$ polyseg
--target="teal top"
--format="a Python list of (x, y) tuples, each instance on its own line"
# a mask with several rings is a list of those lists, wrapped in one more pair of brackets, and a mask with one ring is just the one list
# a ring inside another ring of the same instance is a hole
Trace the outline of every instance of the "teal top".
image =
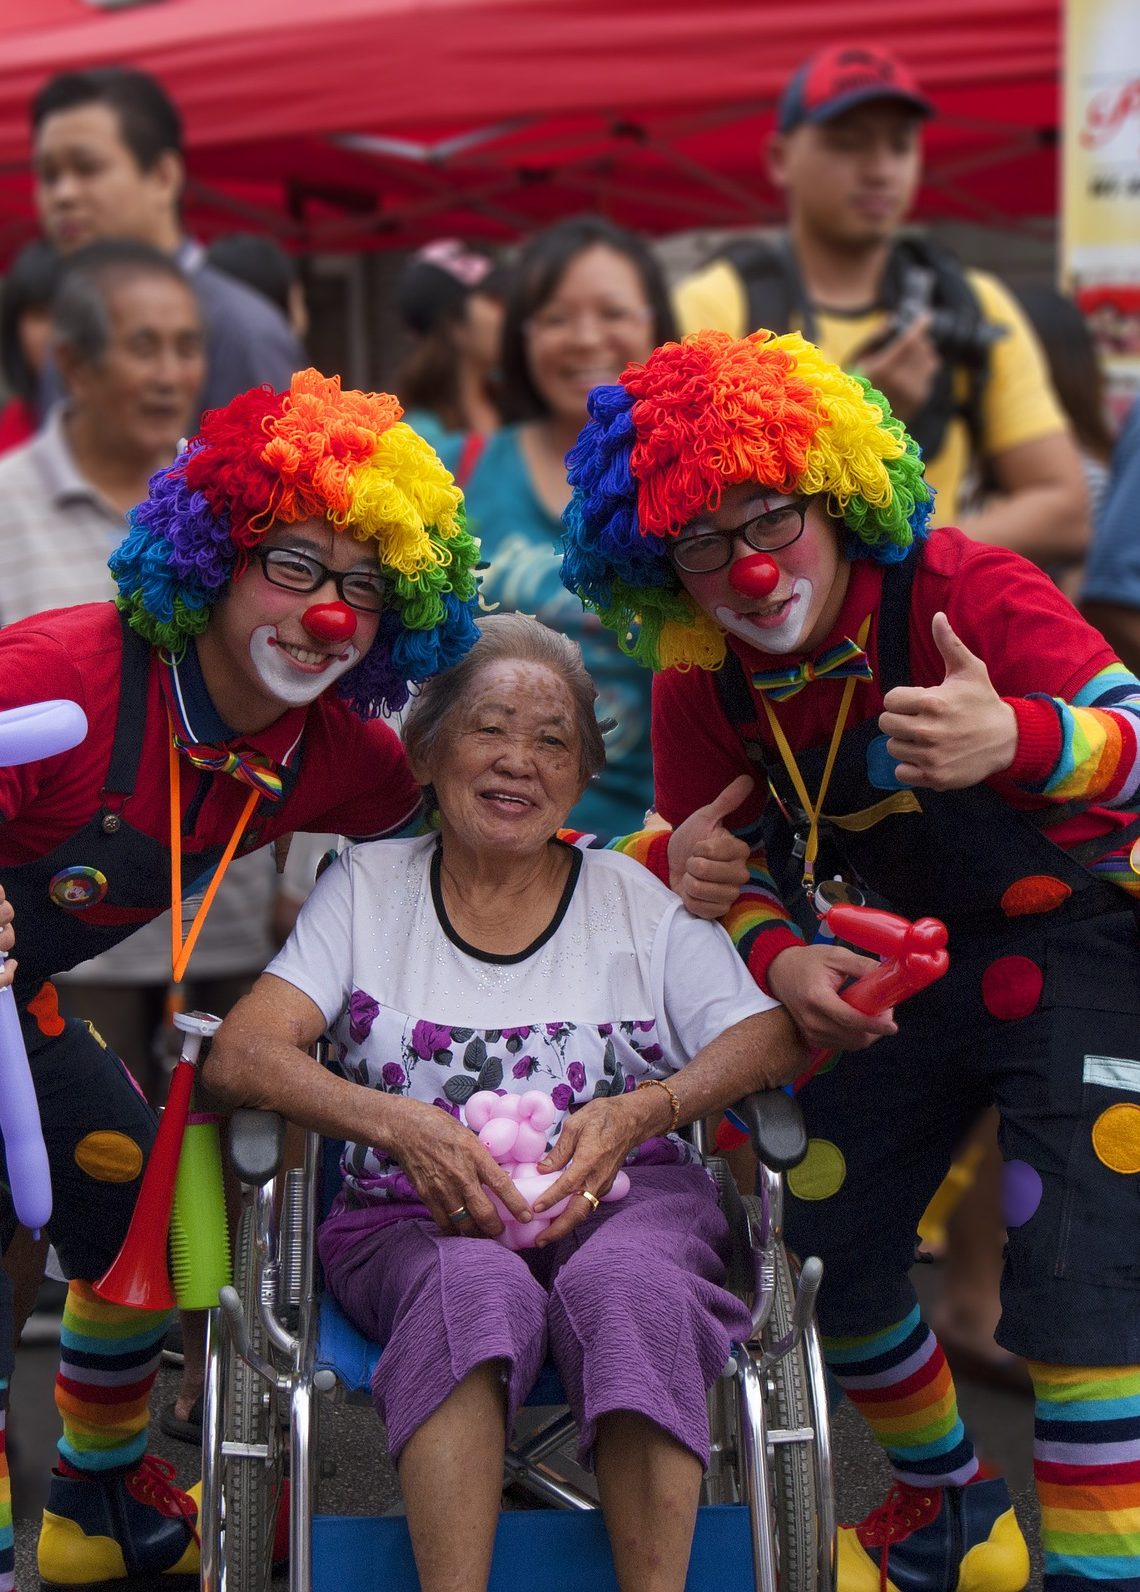
[[(596, 709), (599, 720), (614, 719), (617, 725), (605, 735), (607, 765), (570, 814), (569, 825), (607, 838), (641, 828), (653, 795), (650, 726), (651, 672), (622, 654), (614, 638), (560, 582), (562, 526), (537, 498), (519, 443), (518, 427), (508, 426), (491, 435), (465, 486), (469, 529), (481, 539), (481, 606), (530, 614), (577, 642), (599, 693)], [(448, 434), (435, 444), (445, 465), (454, 471), (464, 439)]]
[(403, 419), (410, 426), (436, 451), (453, 472), (464, 441), (464, 434), (446, 429), (437, 415), (426, 409), (412, 409), (405, 411)]

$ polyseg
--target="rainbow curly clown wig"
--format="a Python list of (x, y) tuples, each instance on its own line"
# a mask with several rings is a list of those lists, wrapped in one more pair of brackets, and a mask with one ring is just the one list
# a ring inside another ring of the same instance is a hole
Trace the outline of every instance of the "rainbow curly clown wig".
[(785, 493), (825, 496), (827, 511), (844, 525), (844, 554), (887, 562), (902, 560), (912, 542), (925, 536), (932, 503), (917, 447), (882, 397), (865, 379), (846, 374), (797, 333), (777, 337), (763, 330), (743, 339), (705, 330), (658, 348), (644, 364), (629, 365), (618, 384), (594, 388), (587, 403), (590, 417), (567, 461), (573, 495), (566, 511), (562, 581), (616, 633), (622, 649), (653, 669), (694, 665), (715, 669), (725, 656), (724, 633), (683, 590), (669, 556), (669, 540), (702, 509), (717, 506), (724, 487), (754, 481)]
[(148, 498), (129, 513), (129, 532), (110, 561), (129, 623), (153, 644), (179, 655), (190, 637), (205, 630), (213, 603), (247, 566), (250, 554), (273, 525), (320, 517), (365, 544), (375, 541), (388, 592), (376, 640), (335, 688), (364, 718), (400, 709), (408, 699), (408, 682), (423, 681), (461, 658), (478, 637), (474, 622), (477, 543), (466, 531), (462, 494), (430, 446), (401, 419), (403, 411), (393, 395), (342, 390), (339, 380), (310, 369), (294, 375), (288, 393), (254, 388), (204, 416), (200, 432), (171, 465), (151, 478)]

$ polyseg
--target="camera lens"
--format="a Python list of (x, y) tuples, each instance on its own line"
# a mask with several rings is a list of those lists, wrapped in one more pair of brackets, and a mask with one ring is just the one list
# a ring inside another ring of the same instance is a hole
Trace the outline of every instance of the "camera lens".
[(985, 365), (991, 347), (1007, 334), (1007, 328), (990, 323), (976, 316), (943, 308), (934, 311), (930, 325), (930, 335), (945, 362), (979, 370)]

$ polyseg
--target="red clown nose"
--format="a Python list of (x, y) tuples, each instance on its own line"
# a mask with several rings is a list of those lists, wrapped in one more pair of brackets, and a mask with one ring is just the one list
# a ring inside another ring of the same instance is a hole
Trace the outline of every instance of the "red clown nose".
[(341, 602), (311, 605), (301, 616), (301, 622), (309, 634), (316, 639), (328, 643), (341, 643), (349, 641), (355, 633), (357, 626), (357, 617), (349, 606)]
[(729, 582), (733, 589), (744, 596), (762, 598), (770, 594), (778, 583), (781, 574), (778, 565), (766, 553), (756, 553), (736, 561), (730, 570)]

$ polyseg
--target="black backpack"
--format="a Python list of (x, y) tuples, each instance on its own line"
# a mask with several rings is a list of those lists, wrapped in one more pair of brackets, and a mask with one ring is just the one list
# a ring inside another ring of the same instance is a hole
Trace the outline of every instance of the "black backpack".
[[(811, 341), (817, 340), (815, 315), (805, 292), (795, 255), (786, 236), (773, 241), (743, 240), (721, 249), (717, 257), (733, 266), (745, 286), (747, 330), (766, 328), (779, 334), (797, 328)], [(892, 248), (882, 286), (881, 307), (889, 313), (900, 305), (908, 272), (918, 267), (932, 278), (931, 308), (951, 313), (966, 338), (987, 323), (962, 267), (952, 254), (918, 238), (898, 239)], [(975, 460), (984, 469), (981, 399), (989, 371), (988, 348), (982, 360), (971, 365), (943, 363), (926, 405), (907, 426), (928, 461), (938, 454), (949, 422), (958, 414), (966, 423)], [(965, 374), (965, 397), (960, 400), (956, 394), (958, 372)]]

